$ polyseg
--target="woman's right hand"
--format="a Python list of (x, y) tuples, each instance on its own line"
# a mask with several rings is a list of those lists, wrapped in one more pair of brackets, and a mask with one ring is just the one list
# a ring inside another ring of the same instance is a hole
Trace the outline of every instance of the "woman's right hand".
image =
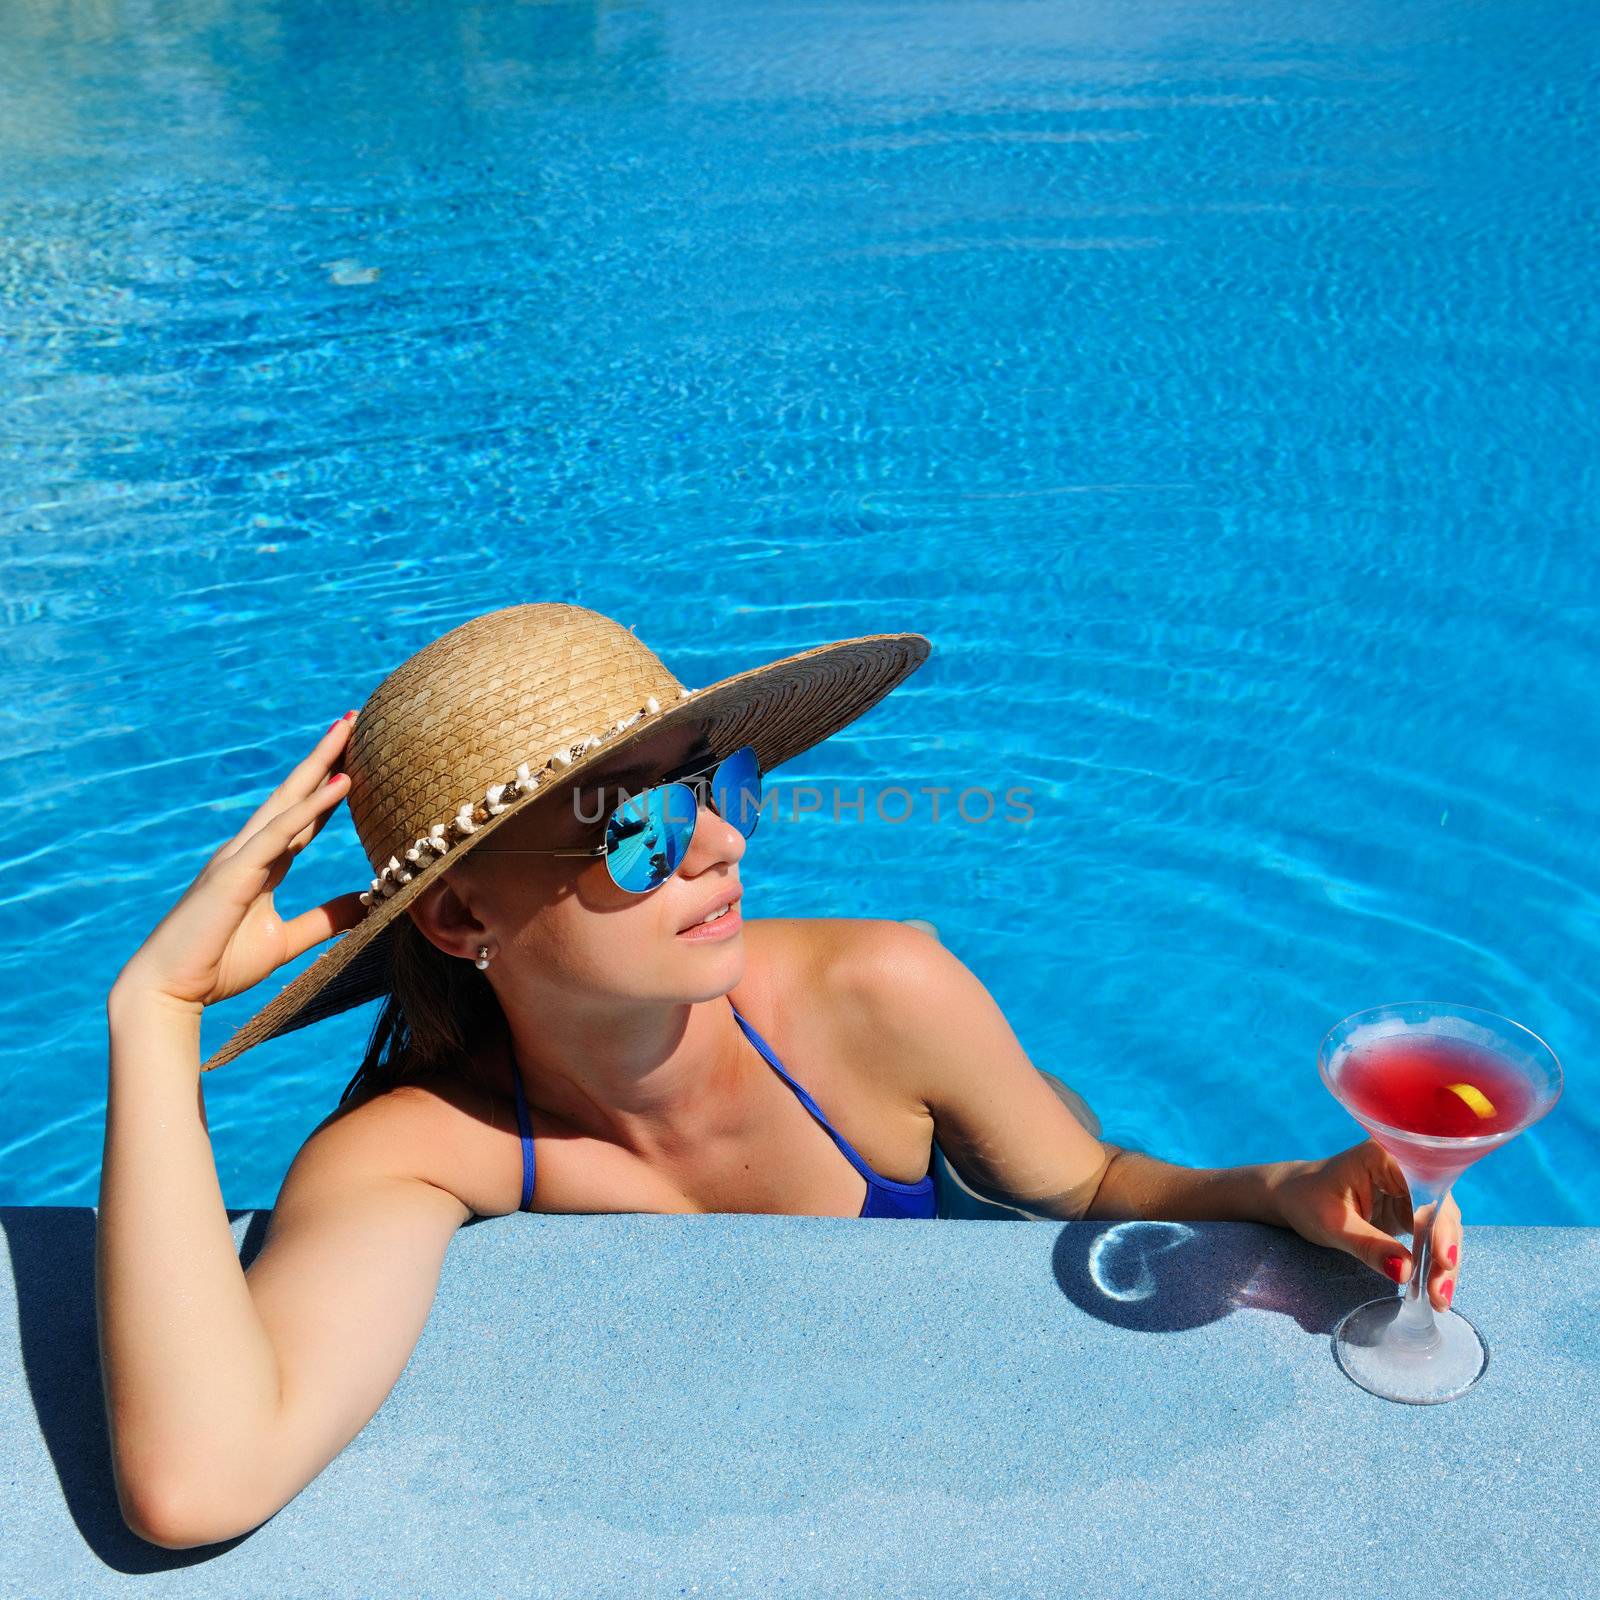
[(295, 856), (318, 834), (349, 787), (344, 773), (327, 782), (343, 754), (356, 713), (351, 712), (334, 725), (248, 820), (240, 832), (217, 850), (188, 890), (131, 957), (116, 980), (115, 988), (166, 997), (199, 1008), (224, 1000), (250, 988), (316, 944), (359, 924), (365, 913), (357, 891), (338, 896), (283, 923), (272, 902)]

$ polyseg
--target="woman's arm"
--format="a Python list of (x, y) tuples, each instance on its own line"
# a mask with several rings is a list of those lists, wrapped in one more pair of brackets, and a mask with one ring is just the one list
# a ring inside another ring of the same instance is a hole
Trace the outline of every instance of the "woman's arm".
[(860, 919), (831, 944), (828, 986), (858, 1013), (855, 1020), (883, 1063), (932, 1114), (941, 1151), (967, 1182), (1031, 1213), (1064, 1219), (1252, 1220), (1282, 1225), (1275, 1186), (1298, 1162), (1206, 1170), (1179, 1167), (1095, 1137), (1072, 1115), (1025, 1053), (1002, 1010), (985, 986), (951, 950), (921, 931), (894, 920)]
[(1134, 1219), (1245, 1220), (1282, 1224), (1276, 1186), (1297, 1162), (1202, 1170), (1173, 1165), (1096, 1138), (1073, 1117), (1023, 1050), (997, 1002), (964, 963), (938, 941), (903, 923), (862, 919), (835, 948), (829, 977), (849, 998), (881, 1058), (933, 1115), (939, 1147), (965, 1180), (1030, 1212), (1065, 1219)]
[[(1245, 1220), (1287, 1227), (1313, 1243), (1343, 1251), (1402, 1284), (1409, 1278), (1413, 1254), (1395, 1236), (1414, 1227), (1404, 1176), (1391, 1156), (1370, 1139), (1328, 1158), (1216, 1169), (1184, 1168), (1098, 1140), (1075, 1119), (1026, 1056), (998, 1005), (978, 978), (939, 941), (901, 923), (870, 919), (834, 943), (829, 978), (910, 1096), (919, 1098), (933, 1116), (939, 1147), (964, 1179), (1035, 1215), (1066, 1219)], [(1434, 1211), (1428, 1292), (1437, 1310), (1447, 1307), (1459, 1273), (1460, 1213), (1452, 1197)]]
[(1296, 1163), (1273, 1163), (1216, 1169), (1197, 1169), (1170, 1164), (1138, 1152), (1117, 1149), (1083, 1217), (1099, 1219), (1246, 1220), (1283, 1226), (1276, 1185)]
[(117, 1491), (126, 1522), (147, 1541), (178, 1550), (237, 1537), (279, 1511), (361, 1431), (393, 1388), (427, 1320), (450, 1239), (472, 1213), (461, 1199), (409, 1169), (432, 1133), (426, 1090), (405, 1087), (324, 1119), (295, 1156), (271, 1214), (266, 1241), (246, 1274), (236, 1251), (198, 1098), (199, 1021), (162, 999), (118, 990), (111, 1001), (112, 1075), (97, 1235), (97, 1291), (103, 1377)]
[(909, 1102), (920, 1102), (932, 1116), (940, 1149), (953, 1167), (974, 1188), (1034, 1214), (1071, 1220), (1085, 1216), (1120, 1151), (1092, 1135), (1072, 1114), (1024, 1052), (1001, 1009), (978, 978), (952, 952), (920, 930), (887, 919), (832, 923), (825, 977), (828, 992), (848, 1014), (850, 1036), (869, 1041), (878, 1070), (894, 1076)]
[(114, 987), (108, 1001), (110, 1052), (107, 1114), (96, 1232), (96, 1289), (102, 1377), (116, 1487), (125, 1521), (144, 1537), (160, 1544), (179, 1513), (170, 1496), (179, 1481), (226, 1480), (229, 1467), (252, 1459), (271, 1431), (281, 1401), (278, 1359), (249, 1291), (232, 1235), (203, 1112), (199, 1050), (201, 1006)]

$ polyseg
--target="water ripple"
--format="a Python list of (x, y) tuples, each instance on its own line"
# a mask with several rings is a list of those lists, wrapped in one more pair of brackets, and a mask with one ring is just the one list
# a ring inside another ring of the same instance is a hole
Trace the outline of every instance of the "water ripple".
[[(9, 383), (0, 407), (0, 776), (25, 827), (0, 871), (8, 1199), (90, 1204), (99, 1172), (106, 984), (193, 876), (325, 726), (412, 651), (474, 613), (535, 598), (578, 601), (624, 619), (693, 684), (829, 639), (913, 627), (934, 640), (926, 667), (872, 713), (777, 776), (799, 782), (1029, 790), (1031, 822), (795, 823), (753, 837), (744, 874), (765, 915), (926, 915), (992, 989), (1030, 1051), (1088, 1095), (1110, 1135), (1198, 1165), (1301, 1156), (1355, 1134), (1314, 1076), (1315, 1040), (1341, 1015), (1400, 993), (1448, 994), (1517, 1016), (1555, 1041), (1573, 1076), (1558, 1114), (1463, 1179), (1463, 1206), (1481, 1221), (1580, 1221), (1600, 1198), (1590, 1173), (1600, 1029), (1600, 840), (1591, 795), (1600, 563), (1593, 561), (1600, 309), (1591, 290), (1595, 79), (1582, 15), (1506, 4), (1361, 10), (923, 6), (394, 7), (378, 12), (169, 7), (155, 42), (120, 14), (25, 3), (9, 9), (0, 141), (0, 331)], [(355, 1065), (371, 1019), (363, 1013), (263, 1046), (207, 1092), (229, 1203), (262, 1204)], [(282, 903), (306, 906), (371, 876), (342, 815), (296, 866)], [(256, 993), (205, 1018), (208, 1046), (262, 1003)]]

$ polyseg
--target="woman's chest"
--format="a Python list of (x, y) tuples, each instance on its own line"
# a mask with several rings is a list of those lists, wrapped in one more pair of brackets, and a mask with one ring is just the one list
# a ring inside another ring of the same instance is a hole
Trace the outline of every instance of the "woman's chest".
[[(648, 1160), (622, 1146), (579, 1134), (530, 1109), (531, 1152), (525, 1150), (510, 1081), (502, 1094), (480, 1093), (474, 1106), (440, 1103), (440, 1117), (462, 1119), (437, 1145), (441, 1181), (477, 1215), (504, 1215), (518, 1209), (527, 1173), (532, 1172), (534, 1211), (554, 1213), (679, 1213), (734, 1212), (849, 1217), (860, 1215), (868, 1181), (782, 1075), (751, 1042), (747, 1051), (749, 1112), (738, 1135)], [(750, 924), (751, 954), (746, 977), (729, 997), (704, 1003), (736, 1007), (793, 1079), (805, 1089), (821, 1114), (871, 1170), (902, 1183), (916, 1182), (928, 1170), (933, 1124), (922, 1104), (909, 1104), (872, 1054), (871, 1043), (849, 1032), (849, 1009), (829, 1005), (824, 963), (808, 959), (828, 933), (821, 923), (784, 919)]]

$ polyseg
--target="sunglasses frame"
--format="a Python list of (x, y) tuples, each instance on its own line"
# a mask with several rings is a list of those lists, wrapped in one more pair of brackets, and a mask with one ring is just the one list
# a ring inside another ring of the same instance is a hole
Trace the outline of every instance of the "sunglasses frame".
[[(646, 788), (633, 794), (605, 814), (599, 821), (608, 831), (615, 812), (658, 789), (664, 789), (682, 783), (688, 786), (686, 780), (715, 773), (723, 764), (744, 749), (750, 748), (753, 757), (754, 749), (747, 744), (705, 765), (668, 773)], [(606, 842), (592, 848), (542, 848), (479, 846), (479, 850), (486, 853), (540, 854), (570, 858), (603, 858), (610, 853)], [(691, 789), (696, 807), (700, 805), (699, 796)], [(756, 767), (758, 782), (762, 774), (758, 761)], [(652, 892), (647, 889), (627, 892), (645, 893)]]

